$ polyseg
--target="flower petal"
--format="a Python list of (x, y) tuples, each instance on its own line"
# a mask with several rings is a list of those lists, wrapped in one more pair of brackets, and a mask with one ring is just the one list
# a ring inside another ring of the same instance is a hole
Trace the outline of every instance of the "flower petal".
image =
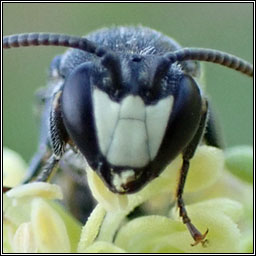
[(8, 191), (6, 194), (9, 197), (19, 198), (28, 197), (41, 197), (47, 199), (62, 199), (63, 197), (60, 187), (58, 185), (52, 184), (45, 182), (34, 182), (30, 183), (18, 186)]
[(28, 223), (24, 223), (19, 226), (14, 236), (13, 241), (13, 249), (15, 253), (37, 253), (38, 249), (37, 246), (33, 232), (32, 225), (29, 221)]
[(178, 221), (162, 216), (149, 216), (137, 218), (129, 222), (121, 228), (116, 237), (115, 244), (128, 252), (141, 253), (176, 253), (180, 252), (191, 253), (214, 253), (237, 252), (241, 252), (240, 243), (240, 233), (236, 223), (233, 220), (238, 218), (241, 213), (241, 206), (239, 203), (226, 199), (214, 200), (192, 205), (187, 207), (189, 215), (191, 218), (193, 223), (203, 232), (209, 227), (209, 231), (207, 238), (209, 242), (205, 248), (200, 245), (192, 247), (193, 240), (185, 226), (180, 220)]
[(32, 205), (31, 217), (33, 230), (38, 247), (40, 252), (47, 253), (66, 253), (70, 252), (70, 243), (66, 228), (64, 223), (60, 217), (55, 210), (48, 205), (43, 199), (38, 198), (33, 200)]
[(70, 241), (71, 248), (71, 252), (73, 253), (76, 252), (78, 243), (80, 239), (80, 236), (82, 228), (82, 224), (69, 213), (64, 207), (64, 206), (59, 203), (54, 201), (50, 201), (49, 204), (54, 210), (58, 213), (65, 224)]
[(206, 208), (209, 212), (216, 210), (226, 215), (231, 218), (234, 222), (236, 222), (240, 219), (243, 214), (243, 208), (242, 204), (236, 201), (226, 198), (215, 198), (217, 199), (213, 199), (197, 203), (192, 205), (188, 205), (187, 208), (190, 209), (194, 210), (199, 211)]
[(101, 241), (112, 242), (117, 231), (126, 216), (126, 212), (122, 211), (123, 212), (118, 211), (116, 212), (107, 212), (102, 223), (99, 234), (98, 235), (97, 240)]
[[(163, 245), (160, 240), (171, 234), (175, 234), (179, 232), (184, 231), (185, 227), (181, 222), (175, 221), (169, 218), (162, 216), (153, 215), (153, 216), (140, 217), (133, 220), (124, 225), (118, 233), (115, 242), (116, 245), (124, 249), (130, 253), (146, 253), (157, 252), (158, 249), (162, 250)], [(182, 250), (180, 250), (171, 245), (173, 250), (164, 252), (185, 252)], [(165, 246), (169, 247), (169, 242), (164, 241)]]
[(209, 146), (204, 145), (198, 148), (194, 158), (192, 158), (188, 175), (186, 183), (186, 191), (189, 192), (197, 191), (205, 188), (215, 183), (220, 176), (224, 168), (224, 156), (223, 151), (217, 148)]
[(3, 220), (3, 238), (2, 236), (3, 242), (3, 252), (6, 253), (13, 253), (13, 238), (15, 233), (17, 229), (17, 226), (11, 222), (7, 219), (6, 219), (4, 215)]
[(21, 183), (22, 179), (23, 179), (27, 169), (27, 166), (25, 162), (18, 153), (8, 148), (3, 148), (3, 185), (9, 187), (13, 187)]
[(227, 198), (232, 199), (239, 202), (243, 205), (244, 213), (242, 217), (243, 227), (245, 223), (249, 227), (253, 225), (253, 186), (250, 185), (250, 183), (244, 182), (240, 179), (229, 172), (225, 170), (223, 174), (219, 179), (214, 185), (208, 188), (203, 191), (199, 191), (195, 193), (191, 194), (187, 194), (185, 189), (185, 194), (186, 198), (188, 198), (187, 202), (196, 202), (216, 198)]
[(116, 246), (112, 243), (101, 241), (97, 241), (90, 246), (84, 251), (80, 253), (127, 253), (123, 249)]
[(19, 200), (15, 198), (14, 199), (9, 197), (4, 193), (3, 196), (3, 207), (4, 219), (6, 220), (13, 225), (18, 226), (23, 223), (25, 222), (29, 222), (30, 220), (31, 201), (29, 200)]
[[(190, 166), (188, 174), (186, 181), (186, 192), (192, 192), (204, 189), (215, 183), (220, 176), (224, 168), (224, 156), (223, 151), (217, 148), (209, 146), (204, 145), (199, 147), (198, 147), (194, 157), (190, 160)], [(168, 170), (172, 165), (172, 162), (164, 172), (163, 175), (169, 174), (169, 176), (171, 187), (177, 187), (177, 182), (179, 175), (179, 170), (181, 167), (182, 162), (175, 172), (170, 173)]]
[(226, 149), (225, 156), (225, 164), (229, 171), (241, 179), (247, 182), (252, 183), (253, 183), (253, 148), (249, 146), (237, 146), (239, 147), (234, 147), (227, 150)]
[(79, 242), (77, 252), (78, 250), (78, 253), (85, 251), (89, 245), (90, 246), (93, 243), (99, 232), (99, 230), (102, 224), (102, 222), (106, 213), (105, 209), (99, 204), (98, 204), (93, 211), (89, 217), (84, 227), (83, 227)]
[[(243, 234), (241, 242), (241, 252), (244, 253), (253, 254), (254, 250), (254, 241), (253, 230), (248, 230), (250, 231), (248, 231), (244, 234)], [(253, 225), (252, 228), (253, 229)]]

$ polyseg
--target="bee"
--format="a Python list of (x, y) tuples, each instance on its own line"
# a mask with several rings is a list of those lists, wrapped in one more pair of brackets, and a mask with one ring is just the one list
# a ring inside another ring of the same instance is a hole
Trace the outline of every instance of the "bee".
[[(207, 144), (217, 147), (221, 147), (221, 141), (217, 134), (215, 121), (206, 96), (202, 90), (198, 81), (200, 77), (200, 61), (206, 61), (222, 65), (243, 73), (249, 76), (253, 77), (253, 68), (251, 64), (235, 56), (216, 50), (200, 48), (182, 48), (175, 40), (152, 29), (141, 26), (137, 27), (117, 27), (102, 29), (83, 37), (44, 33), (36, 33), (12, 35), (3, 38), (3, 48), (37, 46), (41, 45), (50, 46), (62, 46), (71, 47), (65, 53), (54, 58), (50, 66), (49, 84), (41, 95), (44, 103), (40, 144), (40, 149), (32, 160), (29, 171), (24, 183), (34, 180), (39, 181), (48, 181), (51, 175), (58, 166), (61, 159), (66, 158), (70, 151), (81, 155), (92, 169), (98, 174), (110, 191), (120, 194), (136, 193), (152, 180), (159, 176), (164, 169), (181, 153), (183, 162), (180, 171), (180, 176), (176, 193), (176, 198), (180, 216), (194, 239), (196, 244), (200, 242), (204, 244), (207, 231), (203, 234), (193, 225), (186, 211), (183, 195), (186, 177), (189, 170), (189, 164), (194, 155), (196, 149), (202, 140)], [(79, 164), (71, 163), (78, 168), (68, 168), (79, 170)]]

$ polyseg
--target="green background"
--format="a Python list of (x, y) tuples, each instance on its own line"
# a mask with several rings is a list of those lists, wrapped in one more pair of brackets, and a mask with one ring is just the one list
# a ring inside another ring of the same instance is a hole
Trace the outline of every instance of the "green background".
[[(174, 38), (184, 46), (213, 48), (229, 52), (252, 62), (253, 58), (253, 3), (131, 3), (38, 3), (3, 3), (3, 35), (26, 32), (55, 32), (82, 35), (101, 27), (113, 25), (133, 25), (140, 24), (154, 28)], [(3, 58), (3, 115), (3, 131), (4, 145), (18, 151), (26, 160), (30, 159), (37, 147), (38, 123), (33, 114), (34, 94), (35, 90), (45, 84), (47, 75), (47, 70), (51, 60), (54, 56), (63, 52), (64, 48), (48, 47), (32, 47), (15, 49), (4, 51)], [(251, 79), (237, 72), (212, 64), (204, 64), (207, 92), (218, 114), (224, 133), (225, 140), (227, 146), (242, 144), (253, 144), (253, 83)]]

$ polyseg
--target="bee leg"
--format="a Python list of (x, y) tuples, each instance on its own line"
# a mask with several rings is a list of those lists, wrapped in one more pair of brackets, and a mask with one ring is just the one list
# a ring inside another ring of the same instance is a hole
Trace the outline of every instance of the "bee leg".
[[(66, 144), (68, 140), (68, 136), (64, 126), (63, 121), (61, 116), (60, 103), (60, 97), (63, 90), (58, 90), (54, 95), (52, 100), (49, 105), (50, 110), (48, 111), (46, 110), (45, 120), (43, 120), (42, 124), (47, 124), (41, 132), (41, 139), (42, 143), (40, 144), (42, 147), (38, 154), (37, 153), (32, 161), (29, 174), (23, 183), (27, 183), (33, 180), (38, 181), (47, 181), (50, 177), (53, 172), (57, 169), (58, 163), (65, 151)], [(47, 132), (47, 131), (50, 131), (50, 139)], [(49, 144), (49, 146), (46, 145)]]
[(59, 161), (63, 155), (65, 151), (66, 145), (69, 139), (68, 135), (64, 126), (64, 125), (61, 113), (60, 104), (60, 100), (62, 92), (62, 90), (58, 90), (55, 94), (53, 98), (51, 110), (50, 115), (50, 128), (49, 126), (50, 132), (50, 139), (52, 151), (53, 152), (49, 159), (48, 159), (46, 164), (36, 179), (36, 181), (48, 181), (50, 178), (51, 174), (53, 174), (56, 170), (58, 166)]
[(37, 107), (40, 108), (40, 134), (37, 152), (35, 154), (30, 162), (27, 174), (25, 178), (22, 183), (25, 184), (30, 182), (36, 178), (36, 177), (40, 172), (42, 168), (46, 163), (50, 156), (51, 156), (52, 152), (49, 135), (49, 118), (51, 111), (52, 101), (49, 99), (45, 98), (40, 100), (44, 100), (44, 105), (42, 109), (42, 102), (37, 101)]
[(48, 150), (50, 149), (41, 149), (43, 150), (38, 150), (38, 151), (34, 156), (31, 161), (29, 167), (28, 172), (25, 178), (22, 183), (25, 184), (30, 182), (34, 179), (35, 179), (42, 169), (43, 166), (45, 165), (51, 154), (52, 153)]
[(38, 181), (45, 182), (49, 181), (53, 173), (54, 174), (56, 172), (58, 165), (60, 159), (56, 158), (57, 157), (53, 154), (48, 160), (46, 164), (45, 164), (43, 168), (40, 172), (38, 176), (36, 177), (35, 181), (40, 182)]
[(190, 160), (193, 156), (200, 141), (205, 128), (206, 120), (207, 122), (208, 104), (206, 100), (205, 100), (202, 111), (200, 123), (197, 131), (193, 139), (192, 140), (183, 152), (183, 163), (181, 168), (177, 191), (176, 190), (177, 205), (179, 210), (179, 214), (182, 219), (183, 223), (186, 224), (187, 227), (191, 235), (195, 241), (195, 243), (190, 245), (194, 246), (199, 243), (201, 243), (204, 247), (207, 241), (205, 238), (208, 232), (208, 230), (203, 234), (200, 233), (195, 226), (191, 223), (191, 219), (189, 218), (186, 210), (184, 201), (182, 196), (188, 171), (189, 171), (189, 162)]
[[(62, 56), (60, 55), (55, 57), (51, 63), (49, 70), (49, 81), (48, 86), (40, 89), (36, 93), (37, 105), (37, 111), (41, 118), (41, 126), (40, 133), (39, 144), (37, 152), (32, 159), (30, 163), (28, 173), (22, 184), (30, 182), (36, 178), (41, 171), (44, 166), (51, 165), (47, 164), (49, 161), (53, 164), (55, 161), (50, 161), (51, 154), (59, 155), (58, 150), (53, 149), (51, 141), (55, 141), (54, 146), (59, 145), (63, 146), (62, 140), (66, 138), (66, 134), (64, 135), (63, 129), (58, 127), (64, 127), (59, 113), (59, 95), (61, 92), (62, 83), (62, 79), (60, 75), (59, 69)], [(56, 92), (52, 98), (51, 94), (54, 86)], [(56, 134), (60, 130), (60, 135)]]

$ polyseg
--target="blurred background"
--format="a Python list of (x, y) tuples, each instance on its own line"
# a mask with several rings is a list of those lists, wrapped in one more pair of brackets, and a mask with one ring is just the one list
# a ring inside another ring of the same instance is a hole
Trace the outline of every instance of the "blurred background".
[[(84, 35), (96, 29), (113, 25), (134, 25), (141, 24), (158, 30), (176, 39), (182, 46), (203, 47), (217, 49), (234, 54), (251, 62), (253, 61), (253, 3), (247, 3), (58, 3), (3, 3), (3, 31), (4, 35), (27, 32), (54, 32), (78, 35)], [(38, 121), (34, 115), (35, 92), (37, 88), (44, 86), (46, 82), (48, 66), (54, 56), (63, 52), (65, 48), (47, 47), (32, 47), (15, 49), (4, 51), (3, 58), (3, 131), (4, 145), (19, 152), (28, 161), (36, 150), (39, 127)], [(253, 84), (252, 79), (231, 70), (212, 64), (204, 64), (205, 79), (207, 87), (207, 93), (217, 114), (223, 130), (226, 146), (245, 144), (252, 145), (253, 141)]]

